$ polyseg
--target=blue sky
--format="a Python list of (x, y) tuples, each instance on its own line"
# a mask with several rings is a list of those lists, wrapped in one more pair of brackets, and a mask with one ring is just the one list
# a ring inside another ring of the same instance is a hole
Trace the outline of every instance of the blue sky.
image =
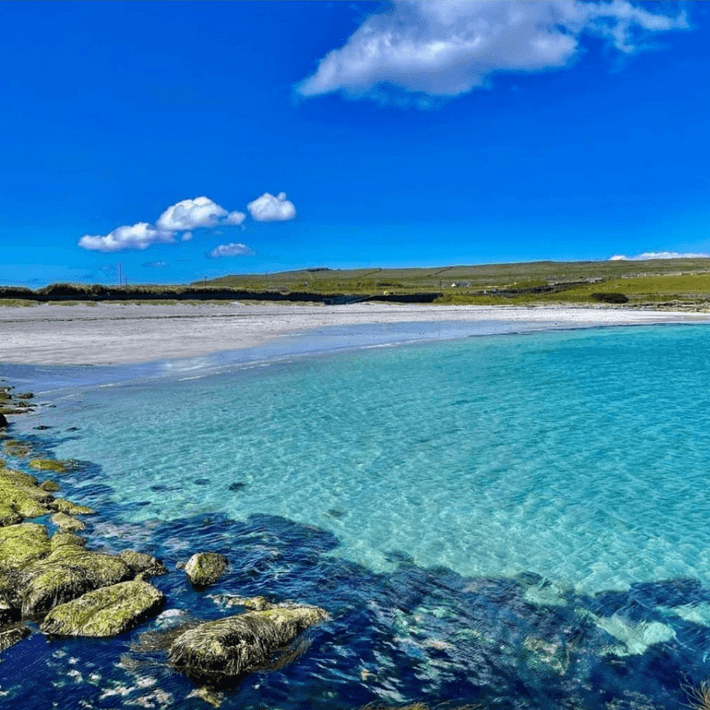
[(275, 2), (225, 3), (2, 3), (3, 108), (0, 117), (3, 140), (0, 167), (0, 283), (37, 286), (59, 281), (117, 283), (119, 262), (130, 283), (185, 282), (232, 273), (259, 273), (307, 267), (424, 266), (534, 260), (600, 259), (663, 252), (710, 254), (710, 90), (710, 3), (601, 2), (444, 2), (421, 3)]

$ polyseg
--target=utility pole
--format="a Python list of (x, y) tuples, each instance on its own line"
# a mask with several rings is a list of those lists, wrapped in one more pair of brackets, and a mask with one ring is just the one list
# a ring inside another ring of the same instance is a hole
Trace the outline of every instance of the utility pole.
[(123, 284), (122, 273), (122, 263), (120, 263), (118, 264), (119, 270), (119, 286), (122, 286)]

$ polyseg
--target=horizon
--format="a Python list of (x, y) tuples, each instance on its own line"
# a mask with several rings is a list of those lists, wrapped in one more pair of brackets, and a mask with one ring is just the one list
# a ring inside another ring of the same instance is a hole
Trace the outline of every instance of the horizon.
[(120, 271), (132, 285), (188, 283), (230, 275), (250, 275), (317, 268), (444, 268), (440, 264), (475, 265), (708, 257), (710, 252), (706, 166), (710, 157), (705, 121), (710, 99), (697, 85), (710, 59), (710, 8), (702, 3), (664, 2), (448, 2), (404, 3), (180, 3), (144, 4), (4, 3), (1, 10), (6, 27), (12, 28), (2, 50), (8, 68), (5, 109), (0, 118), (4, 135), (11, 137), (0, 176), (2, 261), (0, 284), (36, 288), (53, 283), (118, 283)]

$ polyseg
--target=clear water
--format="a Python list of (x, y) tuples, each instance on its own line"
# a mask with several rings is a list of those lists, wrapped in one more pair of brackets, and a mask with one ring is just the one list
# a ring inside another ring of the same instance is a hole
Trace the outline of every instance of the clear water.
[[(710, 327), (658, 326), (479, 337), (288, 358), (294, 343), (234, 359), (165, 363), (151, 369), (4, 368), (9, 376), (37, 385), (61, 381), (62, 387), (44, 396), (59, 405), (17, 425), (58, 457), (91, 462), (68, 482), (74, 496), (102, 511), (93, 531), (102, 544), (150, 546), (168, 559), (184, 559), (199, 541), (229, 554), (233, 572), (218, 589), (238, 594), (271, 592), (274, 597), (319, 603), (341, 617), (280, 682), (272, 672), (228, 695), (228, 707), (350, 707), (372, 701), (461, 700), (505, 707), (682, 707), (685, 684), (710, 674), (705, 657), (710, 631), (710, 496), (707, 492), (710, 456)], [(214, 603), (188, 597), (179, 576), (162, 581), (175, 600), (220, 616)], [(104, 696), (91, 707), (120, 707), (139, 696), (130, 693)], [(163, 706), (193, 707), (173, 689)], [(388, 338), (361, 332), (356, 336), (368, 346), (383, 344)], [(53, 427), (39, 442), (31, 428), (38, 420)], [(337, 333), (339, 348), (352, 342), (353, 331)], [(34, 637), (15, 649), (44, 643)]]

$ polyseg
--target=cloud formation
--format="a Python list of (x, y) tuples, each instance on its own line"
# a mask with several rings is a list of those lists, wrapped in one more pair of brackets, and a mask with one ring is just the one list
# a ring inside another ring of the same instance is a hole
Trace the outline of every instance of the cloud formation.
[(128, 249), (145, 250), (153, 243), (175, 243), (175, 235), (171, 232), (158, 229), (145, 222), (141, 222), (131, 226), (121, 226), (104, 236), (97, 236), (85, 235), (78, 242), (79, 246), (85, 249), (106, 252), (115, 252)]
[(282, 192), (275, 196), (267, 192), (247, 205), (247, 208), (252, 218), (256, 221), (264, 222), (281, 221), (287, 221), (295, 218), (296, 214), (296, 210), (294, 204), (286, 199), (286, 193)]
[(238, 256), (245, 255), (251, 255), (255, 254), (254, 250), (244, 244), (238, 243), (230, 243), (228, 244), (218, 245), (208, 252), (207, 255), (210, 258), (217, 258)]
[(206, 197), (202, 196), (197, 198), (183, 200), (169, 207), (164, 211), (156, 222), (156, 226), (160, 229), (173, 232), (190, 230), (200, 228), (213, 228), (220, 224), (240, 226), (246, 217), (244, 213), (236, 211), (230, 212)]
[(637, 261), (657, 259), (673, 259), (696, 258), (710, 258), (710, 253), (682, 253), (671, 251), (664, 251), (662, 252), (645, 252), (635, 256), (629, 257), (620, 254), (611, 256), (609, 260), (612, 261), (628, 260)]
[(500, 0), (416, 0), (412, 2), (398, 2), (382, 13), (370, 15), (341, 48), (332, 50), (320, 61), (317, 71), (298, 85), (295, 90), (305, 98), (336, 92), (350, 98), (374, 98), (383, 100), (404, 92), (425, 97), (455, 97), (489, 85), (491, 77), (498, 73), (525, 73), (549, 71), (569, 67), (580, 54), (580, 41), (583, 36), (599, 37), (608, 45), (625, 56), (648, 47), (647, 39), (656, 33), (689, 28), (685, 13), (665, 14), (656, 6), (638, 6), (626, 0), (584, 2), (577, 0), (542, 0), (535, 2)]

